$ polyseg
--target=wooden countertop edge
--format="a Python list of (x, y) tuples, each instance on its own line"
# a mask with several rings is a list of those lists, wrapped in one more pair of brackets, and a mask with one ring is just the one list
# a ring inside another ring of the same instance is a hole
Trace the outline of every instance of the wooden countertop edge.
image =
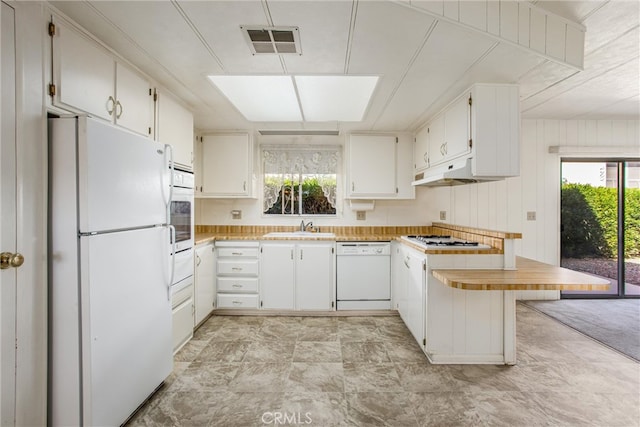
[(516, 257), (516, 270), (487, 270), (465, 269), (442, 269), (432, 270), (432, 275), (449, 287), (466, 290), (608, 290), (609, 281), (583, 273), (521, 257)]
[(446, 223), (438, 222), (432, 223), (432, 227), (436, 227), (446, 229), (463, 232), (482, 235), (492, 237), (504, 239), (522, 239), (522, 233), (515, 232), (511, 232), (492, 230), (487, 229), (455, 225)]
[(486, 249), (463, 249), (459, 250), (445, 249), (426, 249), (401, 238), (401, 235), (369, 235), (337, 235), (334, 237), (319, 237), (309, 236), (283, 237), (279, 236), (275, 237), (266, 237), (262, 234), (228, 234), (206, 233), (196, 233), (195, 240), (195, 246), (202, 245), (215, 241), (231, 241), (235, 240), (242, 241), (246, 240), (265, 241), (333, 241), (337, 242), (350, 241), (391, 241), (396, 240), (422, 253), (434, 255), (444, 255), (463, 254), (470, 255), (475, 254), (479, 255), (488, 254), (503, 254), (502, 250), (496, 248)]

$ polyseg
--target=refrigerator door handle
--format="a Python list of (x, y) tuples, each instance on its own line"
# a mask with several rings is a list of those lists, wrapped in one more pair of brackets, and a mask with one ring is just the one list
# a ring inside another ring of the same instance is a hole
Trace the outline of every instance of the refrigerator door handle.
[(172, 250), (171, 259), (171, 270), (170, 279), (168, 285), (168, 301), (171, 297), (171, 285), (173, 284), (175, 272), (175, 267), (176, 245), (176, 231), (173, 225), (168, 226), (170, 233), (170, 237)]
[(174, 185), (174, 174), (173, 147), (169, 144), (164, 144), (165, 153), (169, 153), (169, 164), (170, 178), (169, 199), (167, 205), (167, 224), (170, 224), (171, 220), (170, 211), (173, 197)]

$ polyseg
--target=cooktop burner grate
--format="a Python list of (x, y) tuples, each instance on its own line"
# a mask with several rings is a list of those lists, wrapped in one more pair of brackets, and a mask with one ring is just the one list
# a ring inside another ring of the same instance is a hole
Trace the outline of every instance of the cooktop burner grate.
[(433, 235), (410, 235), (406, 237), (410, 240), (415, 241), (423, 245), (432, 246), (477, 246), (480, 244), (477, 242), (466, 241), (460, 240), (453, 240), (451, 236)]

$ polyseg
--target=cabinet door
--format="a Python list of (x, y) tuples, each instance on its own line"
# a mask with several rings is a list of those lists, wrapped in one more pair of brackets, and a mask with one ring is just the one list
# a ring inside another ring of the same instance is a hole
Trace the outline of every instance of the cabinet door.
[(425, 337), (425, 323), (424, 312), (425, 302), (424, 265), (425, 261), (423, 257), (410, 253), (409, 252), (406, 258), (408, 266), (407, 308), (407, 316), (405, 323), (419, 344), (423, 347), (423, 340)]
[(260, 263), (261, 267), (260, 276), (261, 306), (266, 309), (285, 309), (292, 310), (295, 308), (294, 301), (294, 267), (295, 245), (291, 244), (278, 244), (264, 243), (261, 248)]
[(116, 89), (115, 93), (116, 103), (114, 114), (116, 124), (145, 136), (151, 136), (153, 123), (153, 100), (151, 86), (149, 82), (139, 74), (120, 63), (116, 64)]
[(464, 94), (455, 101), (447, 110), (445, 114), (445, 141), (444, 150), (446, 159), (455, 158), (470, 151), (469, 144), (469, 132), (470, 128), (468, 94)]
[(334, 303), (333, 289), (335, 289), (334, 278), (335, 280), (333, 244), (299, 244), (297, 246), (295, 276), (296, 280), (296, 309), (303, 310), (332, 310)]
[(249, 180), (250, 172), (249, 168), (251, 159), (250, 139), (248, 134), (231, 134), (227, 135), (209, 135), (203, 137), (202, 154), (202, 196), (222, 197), (229, 196), (233, 197), (248, 196), (250, 184)]
[(414, 153), (414, 170), (419, 171), (423, 170), (428, 167), (429, 163), (428, 155), (429, 145), (429, 127), (425, 126), (417, 133), (415, 138)]
[(392, 284), (392, 298), (393, 308), (398, 311), (404, 320), (406, 313), (406, 272), (407, 268), (404, 263), (405, 259), (405, 252), (399, 243), (392, 242), (391, 247)]
[(444, 114), (441, 114), (435, 118), (427, 126), (429, 135), (428, 144), (429, 162), (429, 166), (433, 166), (442, 162), (445, 158), (445, 118)]
[(160, 93), (158, 96), (158, 118), (156, 139), (163, 144), (170, 144), (173, 149), (173, 155), (174, 163), (190, 169), (193, 167), (194, 154), (193, 133), (193, 116), (191, 112), (185, 108), (166, 93)]
[(396, 196), (397, 191), (396, 178), (396, 146), (397, 140), (395, 136), (365, 135), (351, 135), (349, 139), (348, 154), (349, 159), (347, 172), (349, 177), (347, 184), (347, 195), (357, 197)]
[(193, 148), (194, 152), (194, 157), (193, 170), (194, 174), (195, 186), (194, 192), (196, 197), (200, 196), (202, 191), (202, 142), (200, 136), (195, 136)]
[(112, 113), (115, 108), (114, 90), (115, 74), (115, 62), (108, 52), (92, 40), (66, 25), (56, 21), (56, 33), (53, 39), (53, 81), (56, 86), (56, 94), (53, 99), (54, 105), (67, 109), (83, 111), (93, 116), (112, 121)]
[(196, 249), (195, 254), (195, 325), (199, 324), (210, 314), (214, 307), (215, 289), (215, 254), (213, 245), (210, 244)]

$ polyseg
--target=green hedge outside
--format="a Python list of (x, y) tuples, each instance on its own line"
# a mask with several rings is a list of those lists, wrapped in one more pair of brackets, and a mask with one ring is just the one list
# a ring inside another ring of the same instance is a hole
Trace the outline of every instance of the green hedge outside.
[[(617, 188), (596, 187), (586, 184), (563, 184), (561, 195), (562, 199), (561, 210), (563, 228), (562, 237), (562, 257), (567, 258), (600, 257), (613, 258), (617, 251)], [(640, 256), (640, 189), (625, 189), (625, 258), (634, 258)]]

